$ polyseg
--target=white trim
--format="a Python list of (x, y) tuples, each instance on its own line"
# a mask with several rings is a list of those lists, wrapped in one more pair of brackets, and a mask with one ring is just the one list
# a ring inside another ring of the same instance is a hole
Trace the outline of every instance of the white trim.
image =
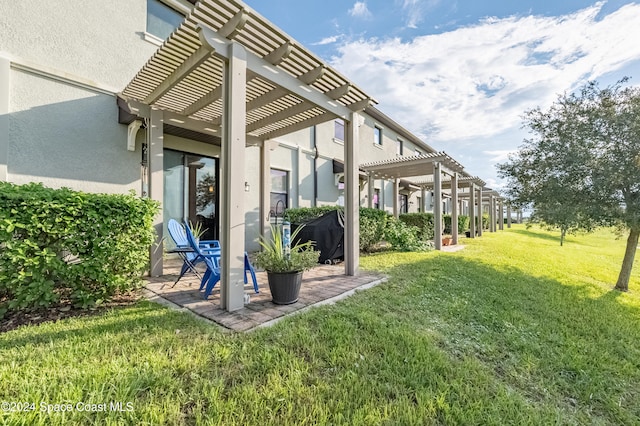
[(142, 33), (142, 39), (152, 44), (157, 46), (161, 46), (164, 41), (164, 40), (152, 34), (145, 31), (145, 32)]
[(10, 62), (12, 69), (36, 75), (56, 81), (100, 93), (112, 96), (116, 96), (119, 90), (109, 86), (54, 68), (32, 62), (24, 59), (11, 56), (7, 56)]
[(332, 137), (333, 142), (340, 145), (344, 145), (344, 141), (340, 139), (334, 137), (333, 139)]
[(372, 145), (378, 149), (382, 150), (384, 149), (382, 145), (380, 144), (378, 144), (374, 142), (372, 142)]
[(158, 0), (162, 3), (170, 7), (176, 11), (184, 15), (188, 15), (194, 7), (194, 5), (184, 0)]

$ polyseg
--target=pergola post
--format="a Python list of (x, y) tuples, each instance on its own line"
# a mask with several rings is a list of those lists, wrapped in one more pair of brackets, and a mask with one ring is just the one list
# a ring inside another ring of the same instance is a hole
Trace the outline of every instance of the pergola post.
[(163, 115), (163, 111), (151, 108), (149, 120), (149, 127), (147, 130), (148, 180), (148, 190), (149, 198), (160, 203), (159, 211), (154, 220), (154, 226), (156, 233), (156, 239), (150, 249), (150, 276), (155, 277), (163, 275), (163, 224), (164, 220), (163, 216), (164, 178), (163, 149), (163, 138), (164, 140), (163, 126), (164, 120)]
[(221, 233), (221, 304), (223, 309), (234, 311), (244, 307), (244, 253), (245, 235), (244, 184), (246, 133), (246, 83), (247, 61), (246, 50), (239, 43), (233, 42), (229, 44), (228, 61), (224, 63), (223, 112), (221, 158), (221, 192), (220, 203), (221, 219), (220, 223)]
[(507, 227), (510, 228), (511, 228), (512, 222), (512, 217), (511, 205), (509, 204), (507, 204)]
[(496, 221), (497, 223), (496, 216), (497, 211), (496, 208), (496, 198), (492, 193), (489, 199), (489, 220), (491, 224), (490, 226), (489, 224), (489, 232), (496, 232)]
[(399, 179), (395, 178), (393, 182), (394, 186), (393, 187), (393, 214), (396, 219), (399, 217)]
[(482, 204), (483, 200), (483, 195), (482, 186), (478, 186), (478, 208), (477, 206), (478, 212), (478, 236), (482, 236), (483, 234), (483, 208)]
[(426, 189), (424, 185), (422, 186), (421, 187), (421, 198), (420, 205), (421, 203), (420, 209), (419, 211), (424, 213), (425, 211), (426, 213)]
[(442, 250), (442, 235), (443, 231), (442, 220), (442, 193), (441, 170), (441, 166), (439, 162), (435, 162), (433, 165), (434, 171), (434, 238), (434, 245), (436, 250)]
[(476, 234), (476, 205), (475, 207), (476, 199), (476, 191), (475, 184), (471, 182), (470, 189), (469, 214), (470, 218), (470, 238), (475, 238)]
[(454, 172), (451, 178), (451, 219), (452, 241), (454, 245), (458, 244), (458, 232), (459, 234), (458, 225), (459, 204), (458, 195), (458, 173)]
[(344, 144), (345, 172), (345, 240), (345, 274), (351, 276), (357, 275), (359, 267), (359, 178), (358, 157), (359, 135), (360, 115), (356, 112), (352, 113), (349, 121), (345, 121), (346, 133), (346, 139)]
[(498, 215), (498, 222), (499, 230), (504, 230), (504, 207), (503, 200), (500, 198), (498, 201), (499, 208)]

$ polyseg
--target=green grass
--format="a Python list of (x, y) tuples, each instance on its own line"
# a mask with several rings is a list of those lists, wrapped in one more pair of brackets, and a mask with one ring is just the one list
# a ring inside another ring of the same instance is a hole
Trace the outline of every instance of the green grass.
[[(0, 401), (35, 401), (37, 412), (0, 414), (1, 424), (361, 424), (518, 424), (640, 424), (640, 274), (634, 270), (629, 294), (612, 291), (623, 255), (625, 240), (616, 240), (605, 231), (590, 236), (570, 237), (562, 248), (555, 235), (539, 230), (516, 227), (465, 242), (468, 248), (458, 253), (382, 253), (362, 258), (363, 267), (382, 270), (391, 277), (388, 282), (331, 306), (319, 308), (283, 321), (274, 327), (243, 335), (226, 334), (187, 315), (144, 303), (99, 317), (71, 319), (0, 334)], [(40, 413), (40, 403), (80, 402), (99, 403), (114, 401), (132, 402), (132, 412), (73, 413)]]

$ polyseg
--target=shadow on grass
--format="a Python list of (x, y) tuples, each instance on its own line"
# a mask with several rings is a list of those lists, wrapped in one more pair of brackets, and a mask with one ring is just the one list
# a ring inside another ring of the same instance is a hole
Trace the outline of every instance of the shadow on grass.
[[(532, 229), (512, 229), (511, 232), (527, 236), (528, 237), (533, 237), (546, 240), (555, 242), (559, 247), (560, 243), (560, 233), (552, 235), (544, 232), (538, 232)], [(581, 244), (573, 240), (568, 241), (572, 244)], [(567, 238), (571, 236), (567, 236), (565, 239), (565, 245), (567, 242)]]
[(49, 322), (33, 326), (24, 326), (12, 331), (0, 334), (0, 350), (2, 346), (13, 347), (18, 347), (26, 345), (48, 345), (55, 341), (61, 341), (75, 339), (81, 339), (87, 341), (95, 340), (106, 334), (129, 334), (138, 327), (147, 328), (151, 325), (155, 328), (155, 332), (167, 331), (172, 332), (182, 324), (190, 322), (191, 318), (181, 313), (163, 308), (156, 304), (149, 302), (139, 302), (135, 305), (127, 307), (119, 307), (94, 316), (83, 316), (65, 319), (56, 323)]
[[(377, 310), (382, 322), (402, 320), (410, 322), (418, 329), (427, 329), (437, 332), (442, 349), (461, 359), (471, 357), (483, 362), (503, 380), (534, 400), (560, 399), (566, 409), (581, 411), (587, 421), (591, 412), (613, 423), (626, 423), (640, 417), (640, 394), (634, 390), (640, 385), (640, 371), (638, 367), (640, 348), (634, 342), (640, 341), (640, 302), (635, 296), (604, 288), (600, 285), (577, 282), (567, 285), (550, 278), (532, 276), (516, 268), (507, 266), (499, 270), (483, 263), (449, 255), (436, 255), (411, 263), (401, 264), (386, 271), (391, 277), (388, 283), (365, 296)], [(603, 392), (594, 393), (594, 389), (613, 389), (617, 383), (627, 383), (610, 395)], [(532, 232), (515, 230), (521, 233), (550, 240), (549, 236)]]

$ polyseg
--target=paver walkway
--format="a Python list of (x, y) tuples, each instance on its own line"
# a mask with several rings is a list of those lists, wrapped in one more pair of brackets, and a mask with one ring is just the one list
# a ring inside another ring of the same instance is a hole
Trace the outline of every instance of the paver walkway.
[(245, 285), (245, 294), (249, 295), (249, 301), (241, 310), (226, 313), (220, 306), (220, 289), (218, 283), (207, 301), (203, 297), (203, 292), (199, 292), (199, 281), (195, 275), (187, 274), (173, 287), (173, 283), (178, 276), (181, 262), (171, 259), (165, 262), (165, 276), (154, 278), (148, 278), (145, 286), (150, 292), (233, 331), (245, 331), (273, 323), (286, 315), (301, 311), (312, 306), (330, 303), (348, 296), (357, 290), (371, 287), (385, 280), (383, 276), (363, 272), (354, 277), (344, 275), (344, 265), (321, 265), (304, 273), (299, 299), (296, 303), (289, 305), (277, 305), (272, 302), (266, 272), (256, 272), (260, 293), (256, 295), (251, 284)]

